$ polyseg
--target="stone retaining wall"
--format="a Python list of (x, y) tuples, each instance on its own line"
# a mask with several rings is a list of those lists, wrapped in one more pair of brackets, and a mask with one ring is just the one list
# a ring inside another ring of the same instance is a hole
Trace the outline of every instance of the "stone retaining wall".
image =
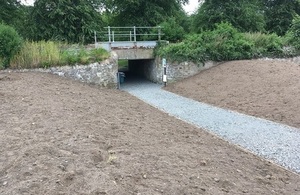
[(167, 74), (168, 82), (173, 82), (181, 80), (192, 76), (197, 74), (202, 71), (210, 68), (220, 64), (222, 62), (218, 62), (208, 61), (208, 62), (196, 64), (192, 62), (180, 62), (182, 63), (175, 62), (171, 62), (167, 63)]
[(39, 72), (55, 74), (59, 76), (65, 77), (84, 82), (98, 85), (103, 87), (112, 88), (116, 88), (117, 86), (118, 59), (117, 53), (112, 52), (110, 58), (105, 60), (101, 62), (97, 62), (87, 65), (64, 66), (58, 67), (53, 67), (46, 69), (41, 68), (35, 69), (30, 69), (12, 70), (10, 69), (0, 71), (2, 72)]
[(295, 56), (297, 57), (285, 58), (262, 58), (258, 60), (266, 60), (264, 61), (273, 60), (285, 62), (290, 62), (295, 63), (300, 65), (300, 56)]
[(64, 66), (62, 67), (54, 67), (49, 69), (50, 73), (70, 78), (84, 82), (94, 84), (105, 87), (112, 88), (117, 86), (117, 75), (116, 77), (118, 70), (118, 57), (113, 51), (110, 58), (101, 62), (97, 62), (87, 65)]
[[(39, 72), (43, 72), (55, 74), (61, 76), (70, 78), (84, 82), (94, 84), (105, 87), (109, 88), (113, 88), (117, 87), (118, 58), (118, 56), (115, 52), (111, 52), (111, 57), (108, 59), (101, 62), (93, 63), (89, 65), (78, 65), (72, 66), (54, 67), (47, 69), (9, 70), (5, 70), (1, 72), (27, 72), (32, 71)], [(189, 77), (197, 74), (202, 71), (221, 64), (221, 62), (216, 62), (208, 61), (210, 62), (196, 64), (192, 62), (180, 62), (182, 63), (167, 61), (167, 74), (168, 82), (175, 82)], [(133, 72), (145, 77), (149, 80), (158, 83), (162, 83), (163, 70), (162, 61), (160, 57), (155, 59), (133, 60), (129, 63), (130, 67), (134, 69)], [(300, 57), (293, 57), (295, 58), (279, 59), (272, 59), (264, 58), (260, 60), (271, 60), (290, 61), (295, 63), (300, 64)]]

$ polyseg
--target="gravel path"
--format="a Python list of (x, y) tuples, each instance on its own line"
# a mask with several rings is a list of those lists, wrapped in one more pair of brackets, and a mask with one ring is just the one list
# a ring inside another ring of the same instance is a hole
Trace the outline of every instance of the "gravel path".
[(122, 90), (126, 91), (147, 103), (167, 113), (189, 123), (213, 133), (234, 144), (236, 144), (258, 155), (285, 167), (295, 172), (300, 173), (300, 129), (258, 118), (219, 108), (215, 107), (180, 96), (161, 89), (161, 85), (159, 85), (143, 81), (144, 82), (134, 83), (124, 83), (122, 86)]

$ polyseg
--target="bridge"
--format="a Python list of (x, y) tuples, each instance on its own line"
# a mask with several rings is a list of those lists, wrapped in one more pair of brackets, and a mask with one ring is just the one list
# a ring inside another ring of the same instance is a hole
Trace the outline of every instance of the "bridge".
[(99, 43), (97, 37), (99, 37), (95, 31), (95, 44), (96, 48), (101, 47), (108, 51), (113, 51), (117, 53), (119, 59), (135, 60), (138, 59), (152, 59), (154, 58), (153, 54), (153, 50), (156, 45), (158, 41), (161, 41), (161, 37), (162, 35), (160, 26), (156, 27), (135, 27), (137, 26), (129, 27), (113, 27), (107, 26), (109, 27), (105, 27), (106, 32), (102, 33), (100, 37), (101, 41)]
[[(103, 48), (110, 52), (114, 52), (118, 55), (111, 55), (110, 59), (104, 61), (91, 64), (87, 66), (82, 66), (70, 67), (69, 69), (53, 68), (50, 70), (55, 74), (62, 75), (86, 82), (101, 85), (107, 87), (115, 87), (121, 83), (120, 73), (125, 73), (126, 77), (125, 82), (132, 81), (136, 81), (140, 82), (140, 77), (156, 83), (161, 83), (167, 81), (174, 81), (183, 79), (198, 73), (200, 71), (211, 67), (218, 64), (209, 62), (204, 64), (196, 64), (192, 62), (169, 62), (153, 55), (153, 50), (159, 41), (161, 41), (161, 27), (111, 27), (107, 26), (105, 32), (95, 33), (95, 48)], [(97, 39), (101, 40), (99, 43)]]
[[(172, 81), (179, 80), (193, 75), (204, 69), (206, 69), (214, 65), (214, 63), (206, 64), (198, 64), (187, 62), (178, 63), (176, 62), (168, 62), (163, 65), (162, 61), (159, 57), (155, 58), (154, 53), (154, 49), (161, 40), (162, 35), (162, 29), (160, 26), (156, 27), (109, 27), (111, 26), (105, 27), (105, 31), (97, 33), (95, 31), (95, 48), (103, 48), (110, 52), (112, 51), (116, 53), (117, 64), (114, 64), (110, 66), (101, 66), (101, 69), (106, 69), (105, 76), (114, 78), (112, 78), (116, 83), (118, 78), (117, 73), (121, 72), (125, 73), (126, 77), (125, 82), (129, 81), (130, 79), (143, 78), (157, 83), (161, 83), (165, 80)], [(120, 66), (120, 61), (118, 60), (127, 61), (126, 67), (124, 69), (124, 65)], [(163, 77), (167, 75), (167, 78)], [(110, 80), (111, 78), (105, 80)]]

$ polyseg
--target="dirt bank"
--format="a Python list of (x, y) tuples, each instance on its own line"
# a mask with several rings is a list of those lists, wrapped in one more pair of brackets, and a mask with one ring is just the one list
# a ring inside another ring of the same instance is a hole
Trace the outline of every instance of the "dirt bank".
[(251, 115), (271, 120), (276, 122), (283, 123), (300, 128), (300, 68), (299, 64), (275, 60), (245, 60), (243, 61), (237, 61), (227, 62), (202, 72), (197, 75), (168, 86), (167, 89), (168, 90), (199, 101)]
[(164, 194), (168, 195), (199, 194), (270, 194), (300, 194), (300, 177), (261, 159), (209, 134), (204, 131), (169, 116), (123, 92), (103, 89), (47, 74), (37, 73), (0, 73), (0, 195), (23, 194), (127, 194)]

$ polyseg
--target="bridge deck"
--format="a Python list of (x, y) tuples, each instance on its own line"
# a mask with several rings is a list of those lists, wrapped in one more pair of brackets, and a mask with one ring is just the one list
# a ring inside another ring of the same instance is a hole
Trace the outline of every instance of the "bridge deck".
[(152, 49), (157, 45), (157, 41), (135, 41), (137, 42), (131, 41), (118, 41), (114, 42), (101, 42), (96, 44), (97, 49), (98, 48), (101, 47), (108, 51), (119, 49)]

